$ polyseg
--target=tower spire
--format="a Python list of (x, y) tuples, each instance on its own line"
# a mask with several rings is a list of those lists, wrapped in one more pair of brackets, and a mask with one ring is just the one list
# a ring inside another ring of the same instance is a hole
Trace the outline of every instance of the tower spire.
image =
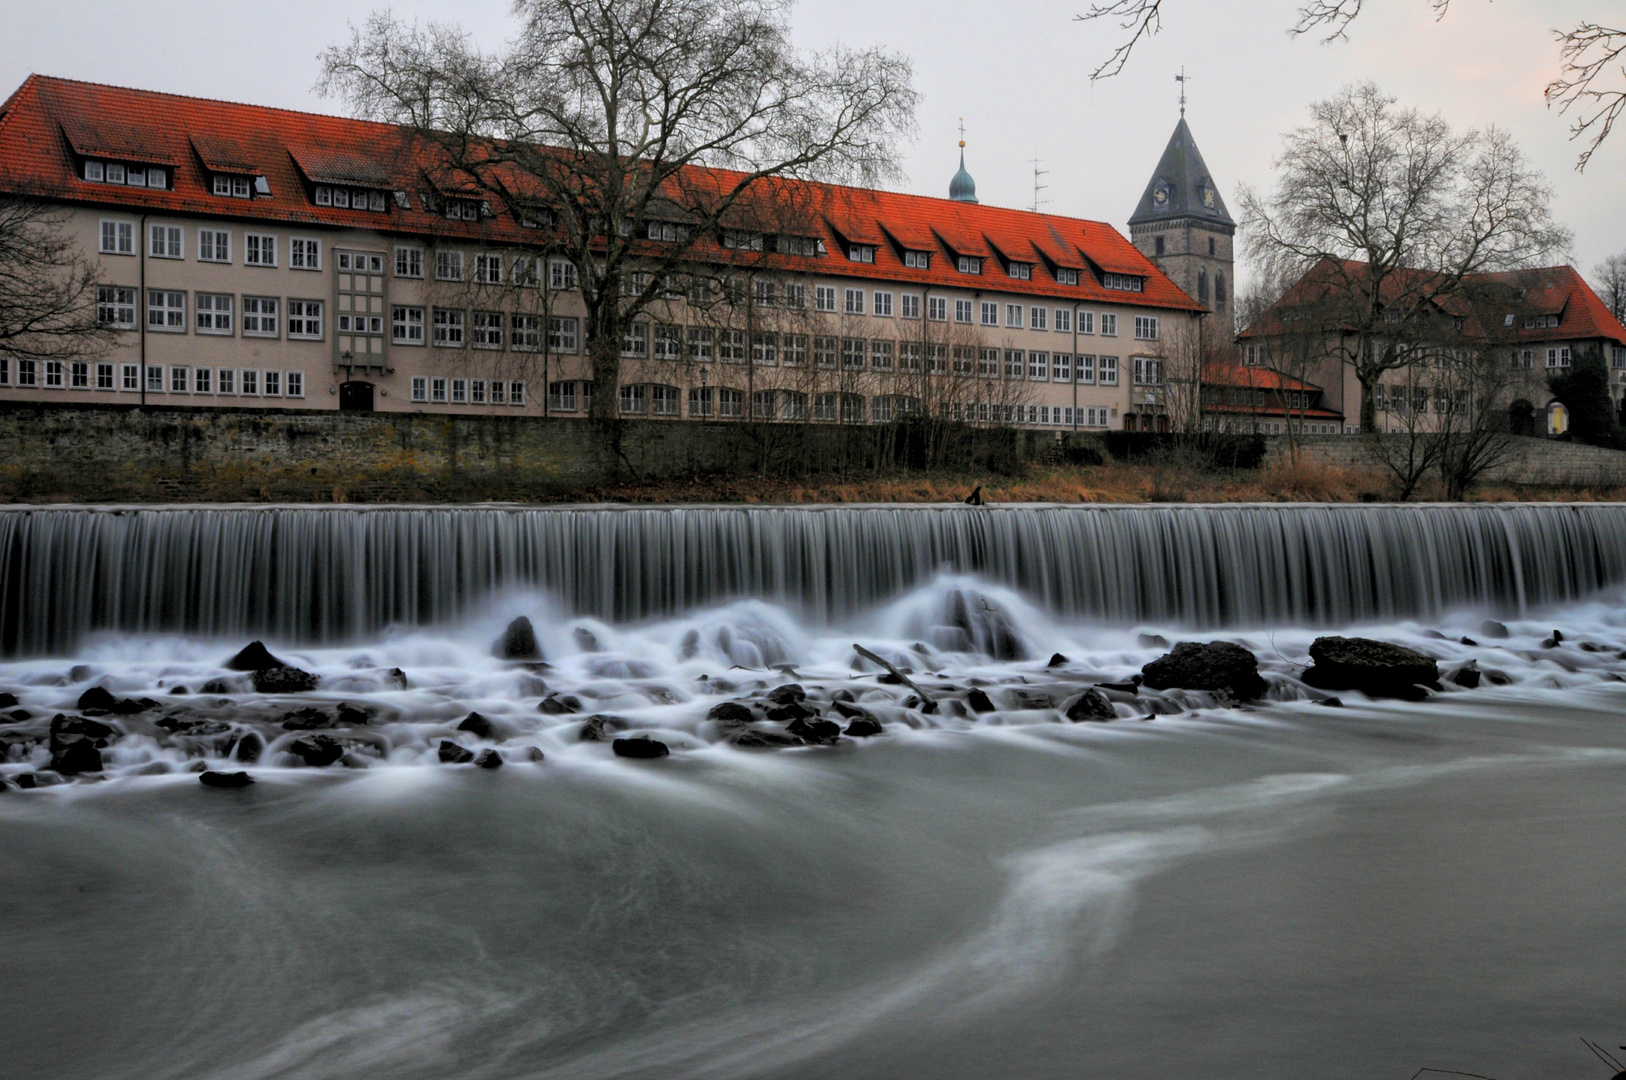
[(963, 116), (960, 120), (959, 130), (961, 137), (959, 142), (960, 152), (960, 168), (951, 181), (949, 188), (949, 198), (954, 201), (977, 203), (974, 180), (965, 168), (965, 129)]
[(1174, 78), (1180, 85), (1179, 101), (1180, 115), (1182, 119), (1185, 117), (1187, 100), (1186, 89), (1186, 84), (1190, 79), (1185, 72), (1183, 64), (1180, 73)]

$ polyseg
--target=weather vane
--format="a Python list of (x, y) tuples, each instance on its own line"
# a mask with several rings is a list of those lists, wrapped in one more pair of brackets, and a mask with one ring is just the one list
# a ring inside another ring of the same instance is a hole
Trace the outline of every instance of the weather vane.
[(1185, 115), (1187, 100), (1185, 84), (1188, 82), (1190, 77), (1185, 74), (1183, 65), (1180, 74), (1174, 77), (1176, 82), (1180, 84), (1180, 94), (1179, 98), (1180, 114), (1183, 119)]
[(966, 146), (964, 138), (965, 132), (964, 118), (962, 116), (959, 126), (960, 142), (959, 144), (962, 149)]

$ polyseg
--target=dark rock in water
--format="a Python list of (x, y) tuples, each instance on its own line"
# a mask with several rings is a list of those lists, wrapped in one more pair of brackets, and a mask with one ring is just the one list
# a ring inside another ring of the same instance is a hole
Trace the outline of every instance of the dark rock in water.
[(1424, 636), (1435, 640), (1449, 640), (1447, 636), (1438, 630), (1430, 629), (1426, 629), (1422, 632)]
[(1026, 710), (1047, 710), (1055, 707), (1055, 700), (1048, 695), (1039, 692), (1021, 689), (1011, 691), (1017, 700), (1017, 707)]
[(117, 729), (93, 719), (66, 716), (58, 713), (49, 724), (50, 748), (54, 752), (75, 739), (86, 739), (99, 748), (105, 746), (120, 734)]
[(27, 722), (33, 718), (33, 714), (25, 709), (18, 708), (8, 714), (11, 721), (19, 723)]
[(539, 747), (533, 746), (525, 748), (524, 753), (527, 760), (533, 763), (539, 763), (545, 761), (545, 754)]
[(240, 788), (246, 787), (254, 783), (253, 778), (247, 773), (243, 771), (231, 772), (222, 772), (207, 770), (198, 775), (202, 786), (225, 789)]
[(1048, 668), (1053, 668), (1065, 665), (1070, 662), (1068, 657), (1058, 652), (1053, 654), (1047, 665)]
[(441, 740), (438, 749), (438, 758), (441, 763), (454, 764), (461, 764), (471, 762), (475, 759), (475, 754), (457, 743), (450, 740)]
[(492, 748), (486, 748), (475, 758), (475, 764), (480, 768), (489, 770), (499, 768), (505, 763), (499, 752)]
[(1132, 695), (1137, 695), (1141, 684), (1141, 676), (1136, 676), (1131, 681), (1123, 683), (1101, 683), (1096, 685), (1101, 689), (1120, 692)]
[(246, 763), (253, 763), (258, 762), (265, 749), (265, 743), (263, 737), (256, 732), (250, 731), (244, 733), (235, 743), (231, 749), (231, 755), (235, 760)]
[(545, 696), (550, 692), (548, 684), (541, 678), (533, 674), (528, 674), (520, 677), (518, 681), (518, 691), (520, 696), (528, 697), (532, 696), (541, 697)]
[(397, 689), (403, 690), (408, 689), (409, 684), (408, 679), (403, 670), (397, 667), (389, 669), (384, 673), (385, 680)]
[(966, 697), (967, 706), (975, 712), (980, 713), (986, 713), (995, 711), (995, 705), (984, 691), (974, 687)]
[(697, 630), (691, 629), (683, 637), (680, 644), (680, 658), (684, 660), (692, 659), (698, 654), (700, 642), (700, 636)]
[(1550, 638), (1545, 639), (1540, 643), (1542, 648), (1547, 649), (1553, 649), (1562, 643), (1563, 639), (1561, 634), (1555, 630)]
[(616, 756), (646, 760), (661, 758), (669, 755), (670, 749), (665, 743), (647, 736), (639, 736), (631, 738), (616, 738), (612, 744), (612, 751)]
[(1266, 684), (1258, 673), (1257, 659), (1249, 650), (1228, 642), (1180, 642), (1166, 655), (1142, 667), (1143, 684), (1153, 689), (1180, 689), (1226, 693), (1239, 700), (1254, 700), (1265, 694)]
[(810, 743), (827, 743), (835, 741), (841, 734), (840, 726), (831, 721), (815, 717), (813, 718), (792, 720), (786, 727), (787, 732)]
[(1016, 661), (1026, 659), (1026, 650), (1004, 610), (990, 603), (983, 595), (955, 588), (945, 596), (943, 618), (948, 630), (960, 632), (953, 635), (962, 646), (969, 644), (970, 650), (1003, 661)]
[(344, 751), (340, 743), (335, 739), (325, 734), (316, 734), (294, 740), (288, 747), (288, 752), (301, 759), (306, 766), (315, 767), (325, 767), (336, 763), (343, 757)]
[(370, 769), (372, 762), (366, 755), (354, 752), (346, 752), (339, 761), (345, 768), (359, 770)]
[(86, 690), (78, 699), (76, 706), (79, 710), (92, 709), (98, 709), (112, 712), (119, 701), (113, 694), (104, 687), (95, 686)]
[(1481, 636), (1492, 639), (1507, 639), (1510, 635), (1509, 629), (1502, 623), (1492, 620), (1485, 620), (1480, 625), (1479, 629)]
[(155, 726), (162, 728), (174, 734), (199, 737), (209, 737), (226, 733), (231, 730), (231, 725), (222, 721), (208, 719), (169, 717), (165, 717), (157, 721)]
[(25, 772), (13, 776), (11, 779), (15, 782), (19, 789), (26, 790), (30, 790), (38, 787), (38, 778), (36, 774), (32, 772)]
[(766, 716), (770, 721), (787, 723), (793, 721), (817, 716), (816, 711), (798, 702), (791, 702), (782, 706), (766, 710)]
[(1419, 701), (1427, 696), (1424, 687), (1438, 683), (1438, 666), (1434, 660), (1412, 649), (1371, 639), (1334, 636), (1316, 638), (1308, 651), (1315, 665), (1304, 674), (1303, 679), (1309, 685), (1328, 690), (1355, 690), (1377, 697), (1396, 697)]
[(573, 637), (578, 647), (584, 652), (598, 652), (601, 648), (599, 641), (591, 631), (584, 627), (577, 627), (573, 632)]
[(1140, 633), (1137, 638), (1137, 645), (1142, 648), (1169, 648), (1169, 641), (1161, 635)]
[(891, 685), (902, 685), (904, 681), (900, 674), (894, 674), (890, 672), (885, 672), (877, 676), (877, 681), (882, 684)]
[(1074, 723), (1090, 721), (1110, 721), (1116, 718), (1115, 710), (1112, 704), (1100, 690), (1093, 688), (1088, 688), (1065, 709), (1065, 716)]
[(1495, 670), (1484, 670), (1483, 677), (1493, 685), (1502, 686), (1511, 685), (1513, 681), (1510, 676), (1503, 672)]
[(1447, 678), (1451, 682), (1466, 689), (1474, 689), (1480, 687), (1482, 674), (1473, 661), (1449, 674)]
[(925, 701), (921, 706), (919, 711), (923, 714), (928, 715), (935, 715), (938, 711), (938, 703), (935, 701)]
[(845, 689), (840, 689), (832, 693), (831, 698), (832, 702), (840, 702), (851, 703), (857, 700), (852, 691)]
[(111, 712), (122, 715), (134, 715), (154, 708), (158, 708), (160, 703), (150, 698), (132, 699), (118, 699)]
[(1579, 647), (1582, 651), (1594, 653), (1604, 651), (1602, 647), (1590, 642), (1582, 642)]
[(317, 730), (332, 726), (332, 717), (321, 709), (307, 706), (285, 714), (281, 723), (285, 730)]
[(254, 672), (286, 667), (286, 663), (269, 653), (261, 641), (256, 640), (244, 648), (224, 664), (227, 669), (237, 671)]
[(1340, 698), (1333, 696), (1329, 696), (1319, 700), (1316, 704), (1326, 707), (1340, 708), (1344, 706)]
[(843, 700), (832, 700), (832, 710), (844, 718), (855, 718), (866, 717), (870, 715), (866, 710), (850, 704)]
[(170, 695), (189, 695), (190, 692), (186, 686), (182, 685), (178, 685), (170, 689)]
[(205, 683), (200, 689), (200, 694), (211, 695), (220, 695), (237, 693), (238, 689), (223, 680), (212, 680)]
[(65, 776), (79, 775), (83, 773), (100, 772), (104, 769), (101, 751), (91, 739), (82, 737), (71, 737), (63, 742), (61, 746), (52, 755), (50, 768)]
[(747, 706), (736, 702), (722, 702), (712, 707), (706, 718), (723, 727), (747, 726), (754, 722), (755, 716)]
[(788, 683), (775, 688), (766, 695), (767, 699), (775, 704), (783, 706), (798, 702), (805, 701), (807, 696), (803, 687), (795, 683)]
[(615, 733), (625, 729), (627, 723), (619, 718), (602, 714), (593, 714), (586, 719), (578, 735), (579, 741), (593, 741), (597, 742), (608, 741), (613, 738)]
[(483, 740), (494, 740), (496, 736), (496, 729), (490, 720), (477, 712), (471, 712), (458, 726), (458, 730), (468, 732)]
[(0, 708), (9, 708), (16, 707), (19, 703), (18, 697), (8, 692), (0, 692)]
[(848, 725), (844, 732), (848, 737), (871, 737), (883, 734), (883, 725), (878, 721), (868, 716), (862, 716), (853, 719)]
[(259, 670), (252, 673), (252, 681), (255, 691), (264, 694), (283, 694), (307, 692), (315, 689), (319, 681), (316, 675), (296, 668), (284, 667)]
[(805, 745), (802, 739), (780, 732), (749, 729), (739, 733), (730, 740), (732, 745), (745, 749), (775, 749), (799, 747)]
[(1560, 643), (1565, 640), (1564, 636), (1559, 630), (1555, 629), (1552, 632), (1550, 640), (1556, 643)]
[(1459, 639), (1459, 643), (1466, 646), (1473, 647), (1478, 646), (1479, 642), (1471, 638), (1464, 636)]
[(493, 653), (498, 659), (520, 661), (541, 660), (543, 656), (531, 622), (526, 616), (520, 616), (511, 621), (501, 636), (493, 645)]
[(339, 705), (336, 711), (335, 720), (336, 725), (345, 727), (366, 726), (371, 718), (371, 712), (363, 707), (345, 702)]
[(552, 715), (564, 715), (578, 713), (581, 707), (579, 700), (573, 696), (560, 697), (556, 695), (550, 695), (539, 703), (538, 709), (541, 713)]

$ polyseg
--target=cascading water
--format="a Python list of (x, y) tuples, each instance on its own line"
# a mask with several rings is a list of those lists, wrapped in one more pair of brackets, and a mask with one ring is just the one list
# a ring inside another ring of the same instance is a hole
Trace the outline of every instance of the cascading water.
[(1464, 605), (1509, 614), (1581, 597), (1626, 579), (1626, 507), (1604, 505), (1522, 506), (1333, 507), (1289, 506), (1144, 508), (1039, 506), (1003, 508), (347, 509), (274, 508), (34, 509), (0, 511), (0, 645), (10, 654), (61, 651), (93, 629), (271, 636), (310, 643), (358, 639), (390, 625), (432, 625), (462, 618), (497, 593), (526, 588), (551, 593), (575, 613), (623, 622), (666, 616), (745, 596), (788, 606), (820, 622), (853, 616), (949, 570), (1013, 587), (1057, 616), (1194, 626), (1337, 625), (1430, 615)]
[[(0, 972), (0, 1075), (28, 1080), (491, 1080), (917, 1078), (1413, 1076), (1424, 1065), (1489, 1076), (1594, 1075), (1576, 1034), (1619, 1044), (1626, 924), (1612, 852), (1626, 828), (1626, 506), (817, 508), (19, 508), (0, 511)], [(1303, 680), (1311, 640), (1331, 628), (1427, 652), (1443, 678), (1426, 702), (1328, 696)], [(1180, 638), (1233, 642), (1253, 652), (1268, 688), (1260, 701), (1135, 685), (1136, 675)], [(266, 684), (225, 662), (252, 637), (299, 671)], [(615, 737), (669, 747), (658, 761), (616, 757)], [(494, 641), (531, 643), (510, 620), (534, 624), (531, 659), (498, 658)], [(202, 772), (252, 775), (241, 791), (202, 786)]]

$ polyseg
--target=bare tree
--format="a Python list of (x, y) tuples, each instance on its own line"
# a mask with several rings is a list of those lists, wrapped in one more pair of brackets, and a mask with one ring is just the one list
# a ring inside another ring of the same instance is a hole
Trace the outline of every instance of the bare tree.
[(1375, 432), (1374, 388), (1385, 373), (1406, 364), (1409, 351), (1434, 332), (1429, 322), (1447, 299), (1460, 294), (1471, 274), (1529, 266), (1567, 250), (1571, 234), (1552, 219), (1549, 187), (1506, 133), (1494, 128), (1456, 132), (1442, 118), (1396, 107), (1396, 100), (1365, 82), (1311, 107), (1311, 122), (1287, 135), (1275, 191), (1268, 196), (1242, 189), (1243, 231), (1250, 256), (1274, 279), (1312, 277), (1296, 288), (1314, 300), (1327, 333), (1362, 385), (1361, 430)]
[(102, 354), (114, 343), (120, 323), (135, 324), (136, 300), (133, 289), (123, 305), (118, 297), (98, 311), (99, 263), (82, 255), (79, 245), (65, 232), (65, 214), (44, 204), (25, 200), (0, 199), (0, 351), (20, 358), (61, 360)]
[[(1583, 20), (1570, 29), (1553, 31), (1559, 44), (1560, 74), (1545, 88), (1544, 96), (1549, 108), (1556, 106), (1561, 115), (1576, 107), (1580, 112), (1571, 125), (1571, 139), (1588, 139), (1576, 166), (1582, 172), (1597, 148), (1609, 137), (1614, 124), (1626, 109), (1626, 66), (1618, 63), (1626, 52), (1626, 30)], [(1112, 21), (1124, 36), (1107, 58), (1091, 72), (1091, 81), (1118, 75), (1141, 40), (1157, 34), (1162, 26), (1163, 0), (1097, 0), (1086, 12), (1075, 17), (1078, 22)], [(1348, 27), (1363, 11), (1367, 0), (1307, 0), (1298, 9), (1298, 19), (1289, 32), (1295, 36), (1320, 33), (1324, 44), (1348, 39)], [(1425, 0), (1438, 20), (1447, 14), (1452, 0)]]
[(1594, 280), (1593, 284), (1599, 295), (1617, 320), (1626, 320), (1626, 253), (1611, 255), (1593, 269)]
[[(895, 146), (912, 131), (916, 97), (907, 60), (883, 50), (798, 52), (789, 41), (788, 0), (516, 0), (522, 27), (516, 38), (494, 54), (480, 51), (455, 27), (407, 24), (377, 12), (346, 43), (326, 50), (318, 90), (343, 97), (358, 115), (403, 125), (433, 152), (426, 178), (450, 197), (468, 192), (500, 214), (552, 231), (552, 243), (575, 264), (586, 317), (585, 346), (592, 360), (594, 418), (610, 423), (616, 416), (622, 342), (628, 321), (657, 298), (668, 275), (688, 271), (749, 206), (795, 198), (785, 180), (818, 179), (873, 185), (896, 174)], [(649, 272), (646, 287), (631, 296), (623, 286), (634, 267)]]

